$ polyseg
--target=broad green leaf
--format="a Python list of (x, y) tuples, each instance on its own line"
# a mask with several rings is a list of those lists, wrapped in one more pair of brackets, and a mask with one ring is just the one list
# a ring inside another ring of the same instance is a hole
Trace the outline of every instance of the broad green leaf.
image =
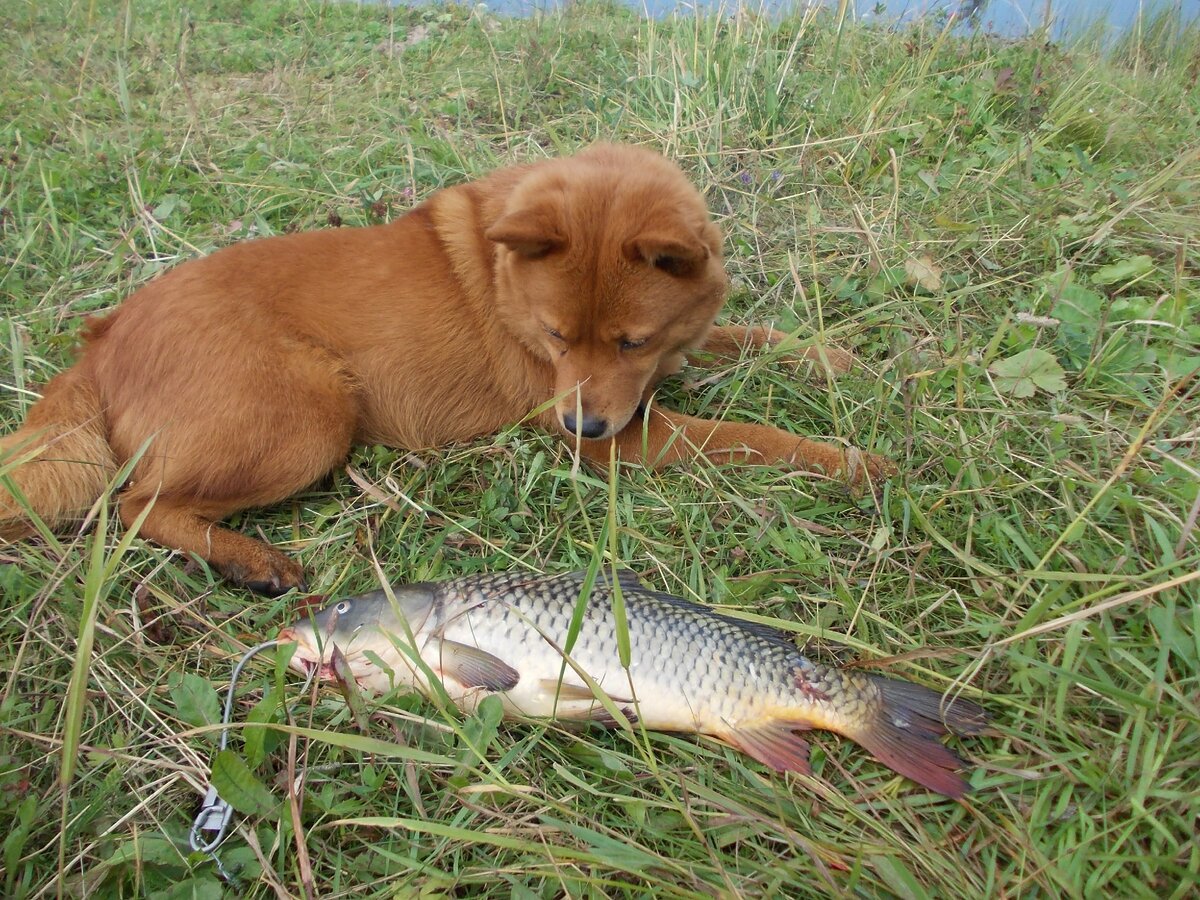
[(226, 749), (217, 753), (212, 766), (211, 783), (221, 797), (229, 803), (238, 813), (263, 817), (269, 816), (275, 812), (280, 802), (254, 775), (243, 760), (236, 752)]
[(1097, 291), (1072, 283), (1067, 283), (1055, 289), (1056, 300), (1050, 314), (1065, 324), (1071, 324), (1089, 327), (1092, 334), (1098, 326), (1107, 302), (1105, 297)]
[(212, 874), (204, 874), (195, 876), (179, 882), (161, 890), (148, 894), (148, 900), (221, 900), (225, 895), (221, 882)]
[(504, 707), (501, 698), (496, 695), (490, 695), (481, 701), (476, 711), (476, 715), (483, 724), (484, 730), (481, 734), (486, 734), (489, 741), (496, 732), (504, 714)]
[(1104, 311), (1109, 301), (1098, 291), (1066, 281), (1060, 273), (1054, 278), (1047, 279), (1047, 289), (1057, 298), (1050, 313), (1062, 323), (1055, 333), (1055, 342), (1064, 350), (1066, 363), (1074, 369), (1082, 369), (1091, 355), (1098, 334), (1102, 326)]
[(153, 209), (153, 217), (160, 222), (166, 221), (179, 205), (180, 199), (177, 195), (167, 194)]
[(150, 834), (122, 841), (111, 851), (107, 857), (100, 861), (100, 865), (108, 867), (132, 863), (140, 865), (147, 864), (182, 864), (179, 848), (166, 837)]
[(1166, 370), (1169, 377), (1175, 379), (1194, 374), (1200, 371), (1200, 355), (1188, 355), (1171, 350), (1155, 350), (1155, 358)]
[(268, 689), (264, 696), (252, 709), (246, 719), (247, 724), (243, 732), (244, 750), (248, 766), (252, 769), (257, 768), (264, 760), (268, 751), (267, 742), (268, 730), (254, 725), (272, 721), (279, 706), (280, 691), (274, 689)]
[(1138, 255), (1102, 267), (1092, 274), (1091, 280), (1094, 284), (1109, 285), (1127, 282), (1150, 272), (1153, 267), (1153, 261), (1149, 255)]
[(208, 680), (194, 673), (185, 673), (171, 679), (170, 694), (179, 716), (182, 720), (193, 726), (215, 725), (221, 721), (219, 697), (216, 690)]
[(882, 269), (872, 278), (865, 289), (865, 293), (870, 297), (881, 298), (888, 296), (891, 292), (907, 283), (908, 275), (904, 267), (891, 267)]
[(499, 726), (504, 714), (503, 703), (498, 695), (490, 695), (482, 699), (473, 715), (464, 721), (462, 731), (463, 752), (459, 757), (469, 764), (486, 759), (487, 750), (497, 735)]
[(1047, 351), (1039, 349), (1028, 349), (991, 365), (988, 370), (994, 375), (997, 386), (1002, 392), (1021, 398), (1031, 397), (1039, 389), (1054, 393), (1066, 388), (1065, 374), (1055, 357)]
[(7, 806), (8, 820), (6, 826), (9, 831), (3, 841), (3, 856), (6, 873), (17, 873), (20, 859), (28, 840), (34, 829), (38, 800), (37, 796), (26, 796), (17, 807), (15, 818), (12, 814), (12, 808)]
[(979, 230), (980, 224), (974, 221), (958, 221), (944, 215), (939, 214), (934, 216), (934, 222), (941, 228), (948, 231), (957, 232), (971, 232)]

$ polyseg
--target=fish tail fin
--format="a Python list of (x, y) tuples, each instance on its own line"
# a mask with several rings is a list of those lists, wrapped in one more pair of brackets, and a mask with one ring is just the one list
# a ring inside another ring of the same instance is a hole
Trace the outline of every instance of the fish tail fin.
[(716, 736), (772, 769), (810, 774), (809, 744), (801, 735), (811, 729), (830, 730), (852, 739), (891, 769), (933, 791), (957, 799), (970, 789), (960, 772), (964, 763), (939, 740), (946, 734), (969, 735), (981, 733), (987, 725), (986, 713), (978, 704), (963, 698), (944, 699), (940, 693), (913, 683), (885, 677), (822, 667), (818, 685), (797, 679), (805, 700), (795, 707), (778, 708), (755, 721), (723, 730)]
[(938, 692), (910, 682), (872, 675), (868, 679), (878, 690), (879, 699), (873, 714), (860, 723), (835, 729), (856, 742), (890, 768), (931, 790), (957, 799), (969, 791), (969, 785), (959, 772), (965, 765), (958, 756), (942, 744), (940, 738), (946, 734), (971, 735), (980, 733), (986, 726), (986, 712), (977, 704), (962, 697), (946, 699)]

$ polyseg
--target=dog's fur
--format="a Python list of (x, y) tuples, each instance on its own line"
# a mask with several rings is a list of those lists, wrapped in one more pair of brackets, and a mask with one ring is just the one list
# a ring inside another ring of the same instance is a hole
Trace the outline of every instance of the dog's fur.
[[(90, 322), (77, 363), (51, 381), (20, 430), (1, 441), (18, 493), (48, 525), (61, 527), (87, 510), (122, 466), (148, 444), (120, 495), (119, 513), (127, 526), (145, 512), (142, 536), (205, 558), (226, 576), (265, 592), (303, 585), (301, 568), (272, 546), (214, 524), (238, 510), (278, 502), (326, 475), (360, 442), (423, 449), (492, 433), (554, 399), (554, 405), (533, 419), (541, 428), (568, 432), (587, 458), (606, 464), (614, 437), (621, 459), (659, 465), (701, 455), (819, 471), (854, 482), (887, 474), (890, 462), (763, 426), (722, 423), (686, 417), (649, 404), (655, 383), (678, 370), (691, 349), (735, 359), (745, 346), (772, 342), (769, 330), (712, 326), (727, 291), (719, 232), (699, 195), (675, 165), (650, 150), (599, 144), (577, 156), (499, 170), (479, 181), (445, 189), (390, 225), (305, 233), (241, 243), (178, 267), (141, 288), (106, 318)], [(22, 503), (0, 488), (0, 536), (13, 540), (31, 531)]]

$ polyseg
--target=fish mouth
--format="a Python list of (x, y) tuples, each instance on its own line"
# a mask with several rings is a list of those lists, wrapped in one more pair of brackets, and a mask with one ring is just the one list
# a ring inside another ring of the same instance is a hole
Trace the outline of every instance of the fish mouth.
[(290, 664), (307, 678), (311, 677), (315, 671), (318, 680), (335, 680), (335, 674), (331, 665), (327, 663), (320, 663), (315, 660), (294, 657)]
[(332, 680), (336, 677), (331, 663), (324, 660), (291, 628), (283, 628), (279, 633), (276, 639), (279, 645), (294, 644), (296, 648), (289, 662), (289, 666), (308, 678), (312, 677), (314, 673), (320, 680)]

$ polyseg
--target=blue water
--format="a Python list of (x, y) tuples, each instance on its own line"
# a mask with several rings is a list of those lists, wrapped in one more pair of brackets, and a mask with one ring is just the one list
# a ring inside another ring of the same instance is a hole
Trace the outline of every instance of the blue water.
[[(977, 12), (971, 22), (990, 32), (1011, 37), (1022, 36), (1049, 23), (1051, 36), (1058, 39), (1082, 34), (1087, 28), (1100, 24), (1111, 35), (1120, 34), (1135, 26), (1140, 16), (1145, 17), (1164, 9), (1177, 10), (1184, 21), (1200, 21), (1200, 0), (1050, 0), (1047, 15), (1047, 0), (849, 0), (850, 15), (861, 21), (884, 19), (890, 22), (910, 22), (927, 16), (938, 23), (951, 13)], [(699, 9), (733, 11), (739, 7), (770, 12), (783, 8), (801, 8), (807, 5), (824, 5), (837, 9), (839, 0), (621, 0), (627, 5), (655, 17)], [(571, 0), (485, 0), (487, 7), (494, 12), (519, 15), (566, 5)]]
[(875, 16), (877, 8), (884, 7), (884, 16), (908, 20), (931, 14), (935, 16), (956, 12), (965, 13), (978, 7), (974, 22), (988, 31), (1008, 36), (1020, 36), (1047, 25), (1055, 38), (1080, 34), (1089, 27), (1100, 24), (1111, 34), (1123, 33), (1135, 25), (1139, 17), (1148, 18), (1161, 10), (1176, 10), (1186, 22), (1200, 18), (1200, 0), (1074, 0), (1006, 0), (890, 0), (884, 3), (857, 1), (852, 3), (861, 18)]

